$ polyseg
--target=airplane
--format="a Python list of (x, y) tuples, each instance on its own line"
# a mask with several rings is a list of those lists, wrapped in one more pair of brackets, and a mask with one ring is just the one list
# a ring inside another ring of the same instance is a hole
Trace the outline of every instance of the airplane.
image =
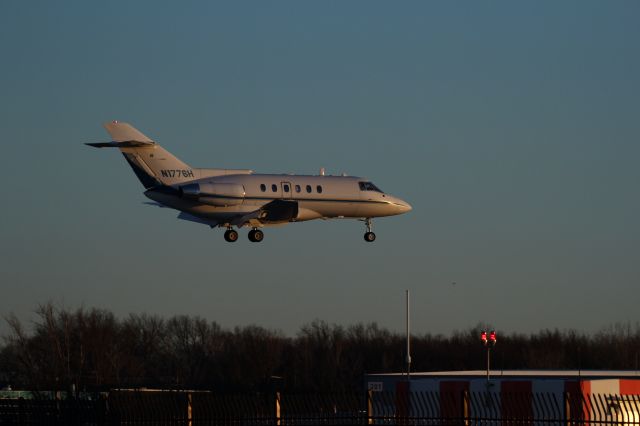
[(234, 228), (249, 227), (248, 238), (251, 242), (261, 242), (264, 238), (263, 227), (320, 219), (351, 218), (364, 221), (366, 228), (364, 239), (368, 242), (375, 242), (376, 236), (372, 229), (372, 218), (403, 214), (413, 209), (408, 203), (381, 190), (369, 180), (353, 176), (328, 176), (322, 168), (319, 175), (269, 174), (259, 174), (247, 169), (215, 169), (193, 168), (180, 160), (129, 124), (122, 122), (114, 121), (103, 124), (113, 141), (85, 144), (97, 148), (118, 147), (145, 189), (144, 195), (162, 207), (167, 207), (180, 211), (177, 218), (216, 227), (225, 228), (224, 238), (228, 242), (238, 241), (238, 233)]

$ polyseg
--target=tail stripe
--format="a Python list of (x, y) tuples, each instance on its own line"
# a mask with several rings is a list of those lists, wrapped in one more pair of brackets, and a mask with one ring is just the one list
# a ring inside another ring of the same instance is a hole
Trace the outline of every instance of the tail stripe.
[(144, 187), (147, 189), (157, 186), (161, 184), (154, 176), (153, 172), (149, 168), (139, 157), (133, 154), (129, 153), (123, 153), (123, 155)]

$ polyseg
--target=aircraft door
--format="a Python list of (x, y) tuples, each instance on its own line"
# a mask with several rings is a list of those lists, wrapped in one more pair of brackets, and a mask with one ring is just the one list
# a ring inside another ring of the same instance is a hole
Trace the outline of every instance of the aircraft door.
[(290, 199), (292, 198), (292, 194), (293, 188), (290, 182), (281, 182), (281, 187), (282, 195), (283, 199)]

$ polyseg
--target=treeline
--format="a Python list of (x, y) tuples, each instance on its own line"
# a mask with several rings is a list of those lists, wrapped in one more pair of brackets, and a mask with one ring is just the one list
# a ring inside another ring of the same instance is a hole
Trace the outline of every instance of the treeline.
[[(133, 314), (123, 319), (116, 318), (112, 312), (100, 309), (63, 309), (48, 303), (39, 307), (33, 327), (28, 331), (15, 316), (5, 317), (10, 330), (0, 351), (0, 381), (17, 388), (37, 390), (97, 391), (111, 388), (146, 387), (240, 391), (270, 389), (275, 386), (287, 391), (317, 391), (336, 392), (362, 389), (364, 373), (404, 371), (405, 337), (370, 323), (345, 327), (318, 320), (302, 326), (295, 337), (284, 336), (281, 332), (257, 326), (236, 327), (231, 331), (199, 317), (175, 316), (167, 319), (147, 314)], [(531, 335), (498, 333), (498, 343), (493, 351), (492, 364), (495, 369), (637, 369), (640, 350), (640, 324), (617, 324), (590, 336), (572, 331), (546, 330)], [(412, 336), (412, 371), (426, 371), (472, 369), (485, 369), (484, 351), (479, 340), (480, 325), (465, 331), (446, 336), (429, 334)]]

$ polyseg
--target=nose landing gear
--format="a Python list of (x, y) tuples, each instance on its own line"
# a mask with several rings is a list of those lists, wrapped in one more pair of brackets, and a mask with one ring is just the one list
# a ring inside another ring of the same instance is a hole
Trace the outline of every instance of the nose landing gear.
[(366, 228), (367, 230), (364, 236), (365, 241), (370, 242), (371, 242), (375, 241), (376, 237), (375, 233), (373, 232), (372, 231), (372, 222), (371, 218), (366, 218), (365, 221)]

